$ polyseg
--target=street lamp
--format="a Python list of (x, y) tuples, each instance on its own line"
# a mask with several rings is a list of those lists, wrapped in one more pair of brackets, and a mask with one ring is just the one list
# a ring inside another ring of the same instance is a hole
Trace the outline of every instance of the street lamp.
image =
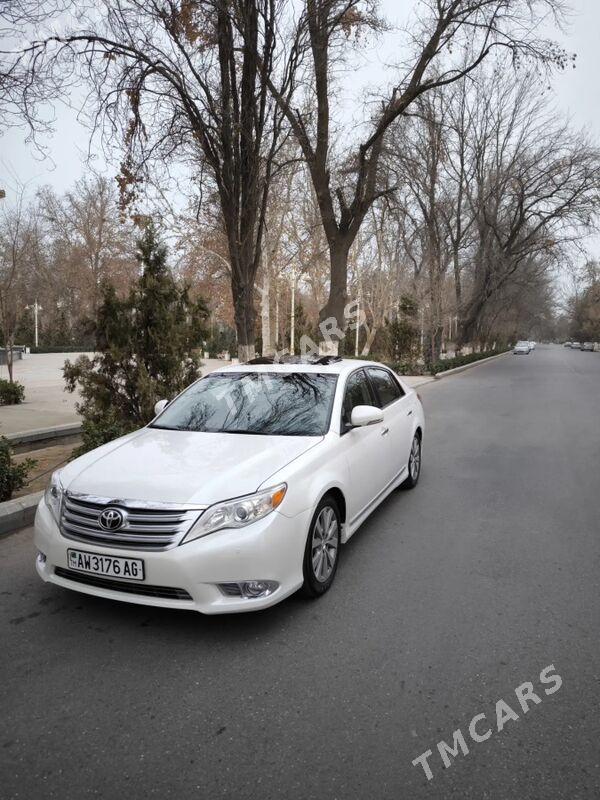
[(25, 306), (26, 310), (32, 309), (34, 313), (34, 341), (36, 350), (38, 347), (38, 315), (39, 311), (43, 310), (41, 306), (37, 303), (37, 298), (32, 306)]

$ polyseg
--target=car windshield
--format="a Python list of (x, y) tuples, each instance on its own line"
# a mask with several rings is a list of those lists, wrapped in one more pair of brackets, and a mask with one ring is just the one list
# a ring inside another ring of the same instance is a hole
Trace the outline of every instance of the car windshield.
[(329, 374), (294, 372), (294, 373), (234, 372), (230, 373), (214, 373), (194, 384), (168, 406), (152, 428), (206, 432), (240, 433), (260, 435), (317, 436), (325, 434), (328, 428), (337, 380), (337, 376)]

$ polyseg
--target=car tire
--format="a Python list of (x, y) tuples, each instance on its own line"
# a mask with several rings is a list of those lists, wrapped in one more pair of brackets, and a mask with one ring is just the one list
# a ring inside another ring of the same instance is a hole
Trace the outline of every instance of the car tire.
[(319, 503), (310, 524), (303, 561), (303, 570), (304, 582), (301, 590), (305, 596), (311, 598), (319, 597), (329, 590), (334, 580), (337, 570), (341, 540), (341, 517), (338, 505), (332, 496), (326, 495)]
[(408, 465), (408, 476), (401, 485), (402, 490), (409, 490), (415, 488), (420, 478), (422, 463), (422, 440), (420, 434), (416, 431), (412, 442)]

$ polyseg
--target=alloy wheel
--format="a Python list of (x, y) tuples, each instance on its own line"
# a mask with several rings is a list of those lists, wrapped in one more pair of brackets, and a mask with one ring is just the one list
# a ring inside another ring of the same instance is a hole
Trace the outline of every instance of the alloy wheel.
[(311, 542), (311, 557), (314, 576), (321, 583), (325, 583), (334, 569), (338, 554), (339, 536), (339, 527), (337, 517), (333, 509), (329, 506), (323, 506), (314, 524)]
[(409, 459), (409, 470), (410, 476), (414, 482), (418, 479), (421, 465), (421, 445), (418, 436), (414, 436)]

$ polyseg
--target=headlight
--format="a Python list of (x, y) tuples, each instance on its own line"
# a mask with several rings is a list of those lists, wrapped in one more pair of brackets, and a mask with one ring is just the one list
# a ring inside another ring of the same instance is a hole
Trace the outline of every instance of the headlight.
[(183, 542), (188, 542), (222, 529), (239, 528), (244, 527), (268, 515), (280, 505), (284, 498), (288, 486), (284, 483), (272, 488), (254, 494), (213, 505), (206, 509), (184, 538)]
[(54, 517), (57, 523), (59, 522), (61, 504), (63, 493), (63, 488), (60, 479), (60, 472), (57, 471), (53, 473), (49, 484), (45, 491), (44, 497), (46, 505), (47, 505)]

